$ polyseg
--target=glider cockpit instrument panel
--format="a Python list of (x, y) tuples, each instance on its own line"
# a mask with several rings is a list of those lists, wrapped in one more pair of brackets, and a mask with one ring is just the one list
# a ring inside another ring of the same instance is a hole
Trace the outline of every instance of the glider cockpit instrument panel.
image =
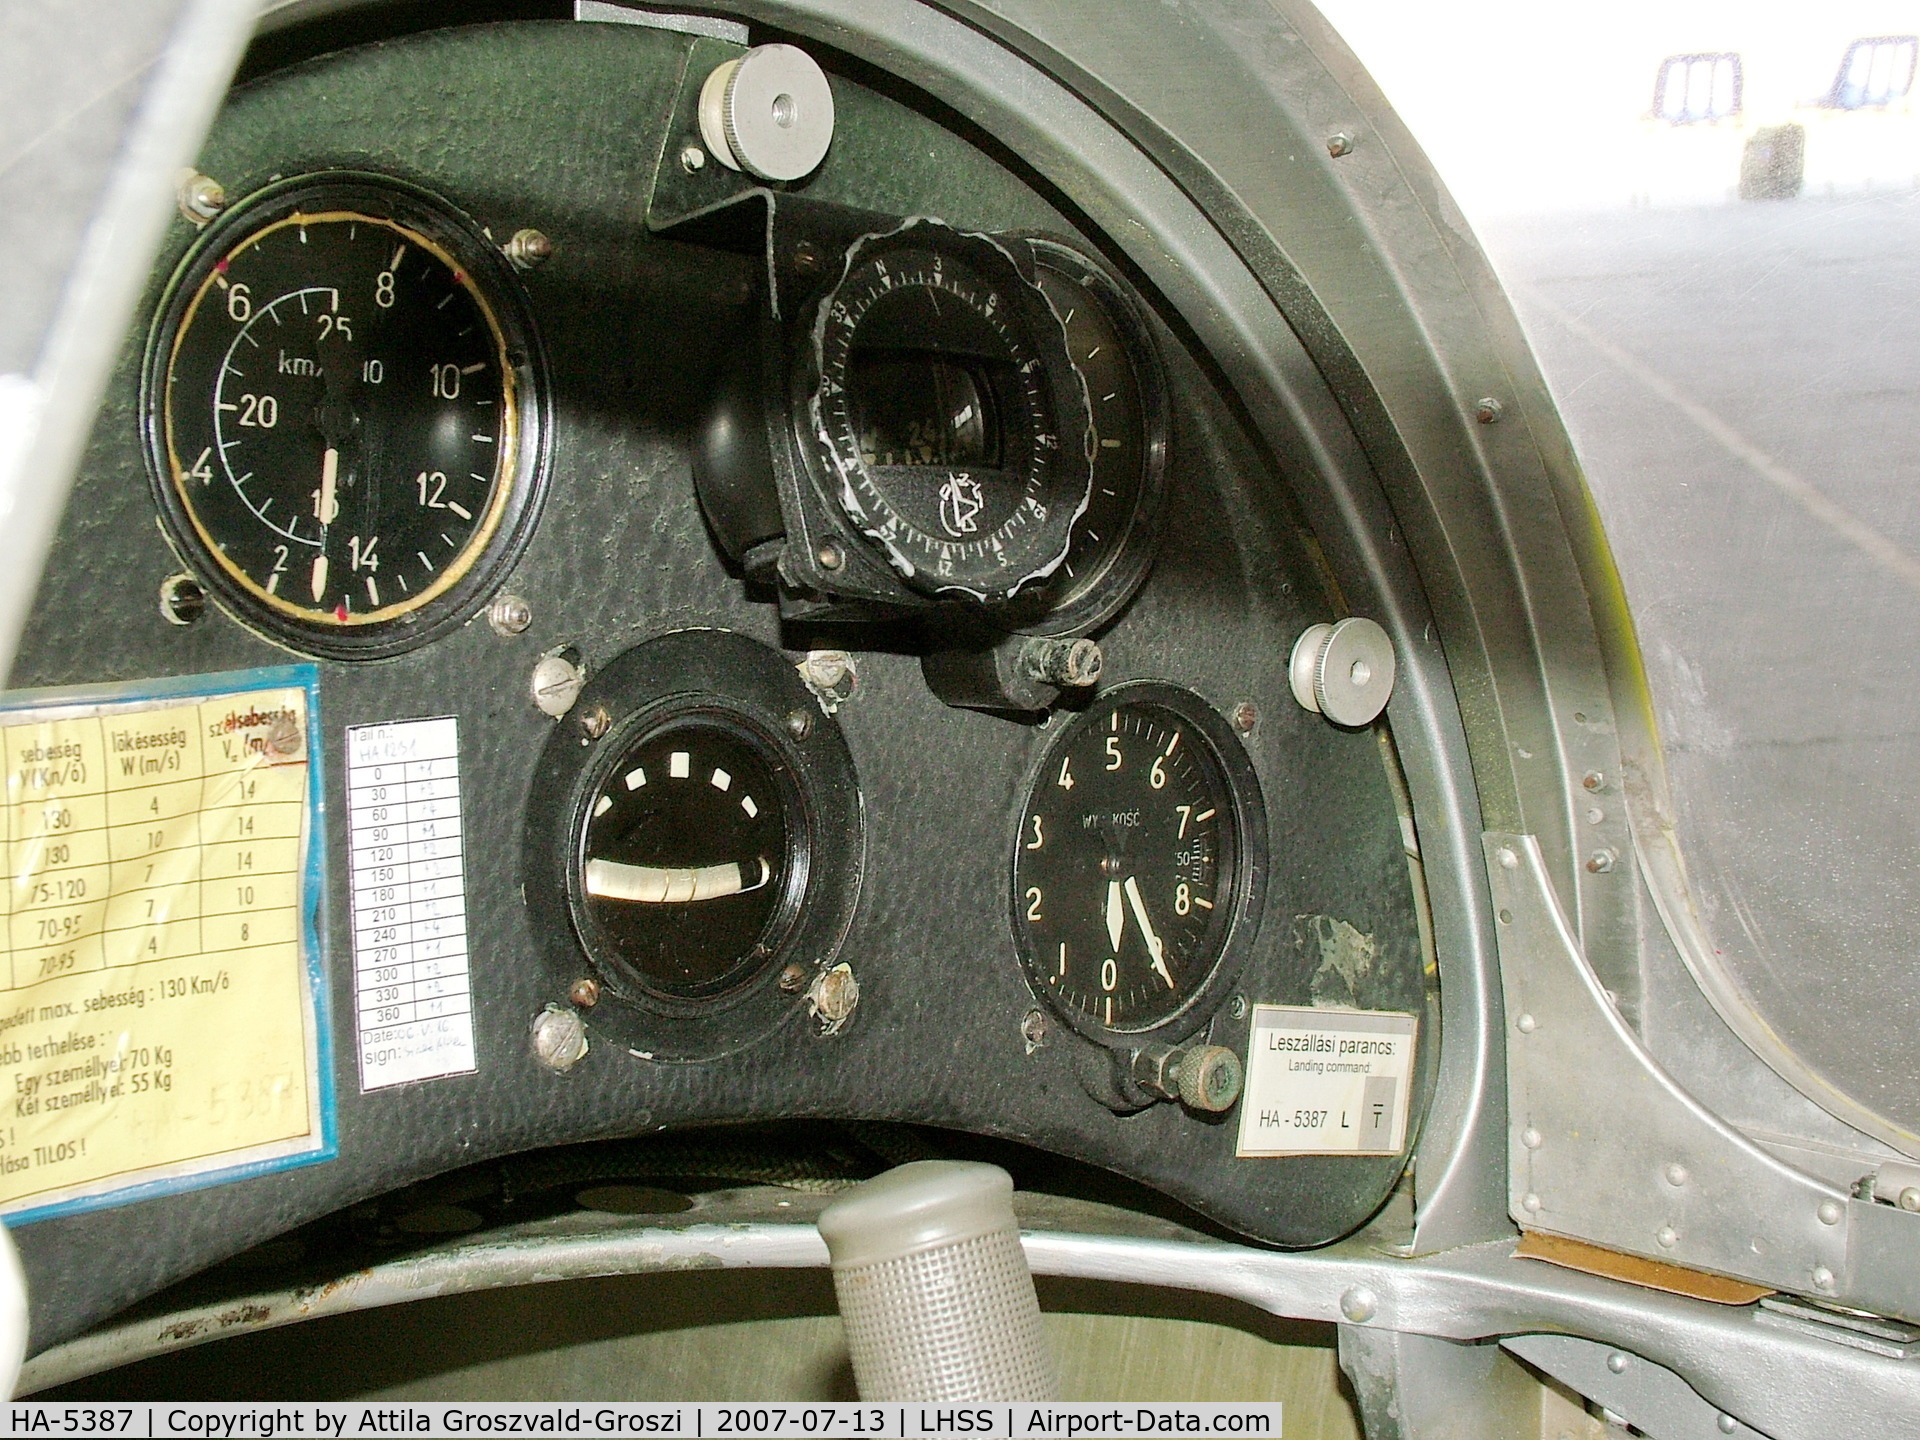
[[(743, 1122), (893, 1122), (925, 1136), (986, 1137), (1119, 1174), (1244, 1238), (1297, 1247), (1344, 1235), (1376, 1210), (1404, 1173), (1434, 1080), (1438, 997), (1406, 790), (1383, 718), (1394, 654), (1349, 626), (1340, 578), (1227, 370), (1100, 222), (988, 136), (911, 89), (819, 47), (757, 46), (636, 24), (511, 23), (427, 32), (313, 56), (236, 88), (211, 131), (92, 436), (6, 696), (11, 989), (0, 1067), (38, 1100), (9, 1124), (0, 1192), (32, 1279), (40, 1344), (289, 1229), (457, 1167), (540, 1148)], [(802, 169), (779, 147), (825, 111), (829, 139)], [(766, 85), (775, 132), (734, 123)]]

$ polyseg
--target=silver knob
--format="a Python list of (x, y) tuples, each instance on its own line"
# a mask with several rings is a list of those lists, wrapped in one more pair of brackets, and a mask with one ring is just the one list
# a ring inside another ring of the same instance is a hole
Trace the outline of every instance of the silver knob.
[(835, 117), (833, 96), (825, 74), (811, 56), (793, 45), (771, 44), (754, 47), (743, 56), (714, 68), (702, 86), (699, 103), (700, 130), (709, 152), (725, 166), (771, 181), (792, 181), (807, 175), (821, 163), (832, 139)]
[(1351, 727), (1367, 726), (1384, 711), (1393, 690), (1396, 666), (1392, 642), (1382, 627), (1368, 618), (1350, 617), (1334, 624), (1311, 625), (1297, 640), (1290, 659), (1290, 685), (1297, 702), (1310, 711), (1321, 713), (1336, 724)]

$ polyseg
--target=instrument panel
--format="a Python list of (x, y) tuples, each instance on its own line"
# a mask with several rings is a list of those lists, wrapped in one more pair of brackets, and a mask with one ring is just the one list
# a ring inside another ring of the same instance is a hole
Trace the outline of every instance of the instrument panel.
[[(745, 176), (694, 225), (657, 204), (690, 139), (675, 129), (721, 43), (633, 25), (523, 24), (426, 33), (281, 70), (234, 93), (199, 163), (236, 198), (210, 225), (177, 224), (97, 429), (10, 684), (17, 689), (315, 664), (326, 884), (311, 895), (339, 1149), (321, 1163), (39, 1220), (17, 1230), (51, 1339), (289, 1226), (493, 1154), (724, 1122), (886, 1120), (1019, 1142), (1136, 1179), (1239, 1235), (1287, 1246), (1326, 1242), (1365, 1220), (1404, 1172), (1433, 1075), (1435, 987), (1386, 725), (1339, 726), (1295, 703), (1288, 682), (1293, 638), (1340, 615), (1336, 587), (1288, 490), (1287, 463), (1255, 442), (1221, 373), (1090, 221), (1020, 169), (911, 103), (827, 67), (838, 125), (813, 177), (769, 188)], [(374, 728), (450, 717), (457, 774), (433, 844), (434, 876), (460, 886), (464, 993), (413, 939), (369, 941), (346, 746)], [(1417, 1040), (1394, 1154), (1329, 1137), (1249, 1145), (1255, 1011), (1273, 1006), (1406, 1016)], [(400, 1085), (365, 1084), (367, 1036), (465, 1023), (472, 1063)], [(597, 97), (592, 109), (489, 99), (525, 93), (527, 77)], [(82, 1250), (128, 1257), (108, 1273), (71, 1263)]]

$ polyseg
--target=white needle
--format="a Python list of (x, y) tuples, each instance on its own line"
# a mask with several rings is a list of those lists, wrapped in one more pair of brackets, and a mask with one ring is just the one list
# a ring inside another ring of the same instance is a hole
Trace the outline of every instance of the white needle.
[(1125, 914), (1122, 898), (1122, 887), (1118, 881), (1110, 881), (1108, 891), (1105, 914), (1106, 924), (1112, 949), (1117, 957), (1125, 921)]
[(1124, 888), (1127, 899), (1147, 944), (1153, 969), (1160, 973), (1170, 988), (1177, 988), (1165, 964), (1163, 944), (1151, 925), (1135, 878), (1130, 876), (1125, 882)]
[(330, 525), (337, 518), (338, 508), (336, 493), (337, 484), (338, 454), (336, 449), (330, 446), (324, 451), (320, 497), (317, 517), (323, 526)]

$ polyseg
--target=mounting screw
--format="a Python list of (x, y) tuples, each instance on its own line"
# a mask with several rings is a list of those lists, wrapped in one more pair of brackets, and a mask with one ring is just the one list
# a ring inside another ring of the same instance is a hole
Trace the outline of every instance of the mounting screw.
[(816, 560), (822, 568), (831, 571), (839, 571), (845, 565), (845, 556), (840, 547), (832, 541), (821, 542), (816, 551)]
[(528, 629), (532, 621), (531, 605), (522, 597), (512, 594), (501, 594), (494, 599), (487, 610), (487, 621), (496, 634), (503, 636), (519, 635)]
[(159, 586), (159, 605), (161, 614), (172, 625), (185, 627), (194, 624), (206, 610), (207, 597), (204, 587), (190, 574), (180, 573), (166, 577)]
[(1676, 1244), (1679, 1237), (1677, 1231), (1671, 1226), (1662, 1226), (1656, 1233), (1656, 1240), (1661, 1247), (1670, 1249)]
[(567, 652), (568, 646), (541, 656), (533, 669), (530, 681), (530, 693), (534, 705), (554, 720), (563, 717), (574, 705), (585, 683), (585, 671)]
[(1477, 422), (1484, 425), (1490, 425), (1498, 423), (1505, 407), (1497, 397), (1485, 396), (1476, 401), (1474, 414)]
[(1340, 1310), (1346, 1319), (1354, 1323), (1362, 1323), (1372, 1318), (1377, 1313), (1378, 1305), (1377, 1296), (1369, 1289), (1357, 1286), (1347, 1289), (1340, 1297)]
[(1616, 861), (1616, 855), (1612, 850), (1603, 848), (1592, 853), (1585, 862), (1585, 867), (1588, 872), (1598, 874), (1613, 871)]
[(1615, 1374), (1621, 1374), (1628, 1368), (1629, 1356), (1619, 1352), (1615, 1352), (1608, 1356), (1606, 1364), (1609, 1371)]
[(224, 189), (218, 182), (203, 174), (187, 168), (180, 173), (177, 188), (177, 202), (182, 217), (196, 226), (204, 226), (221, 213), (228, 203)]
[(1048, 1027), (1045, 1015), (1037, 1009), (1030, 1009), (1021, 1020), (1020, 1032), (1030, 1054), (1044, 1044), (1048, 1033)]
[(1248, 1011), (1248, 1003), (1245, 996), (1241, 994), (1236, 994), (1231, 997), (1227, 1007), (1229, 1017), (1236, 1020), (1245, 1018)]
[(540, 1063), (557, 1073), (567, 1072), (586, 1054), (589, 1047), (584, 1023), (577, 1011), (549, 1003), (533, 1020), (531, 1029), (534, 1052)]
[(1103, 660), (1100, 645), (1091, 639), (1058, 639), (1034, 638), (1025, 642), (1020, 651), (1020, 665), (1030, 679), (1065, 688), (1082, 688), (1093, 685), (1101, 674)]
[(1812, 1270), (1811, 1277), (1814, 1287), (1819, 1290), (1826, 1291), (1834, 1290), (1835, 1278), (1830, 1268), (1823, 1264), (1816, 1264)]
[(814, 724), (813, 718), (805, 711), (796, 709), (787, 715), (785, 723), (786, 732), (794, 741), (804, 741), (811, 735)]
[(1816, 1214), (1818, 1219), (1822, 1224), (1830, 1226), (1837, 1224), (1842, 1217), (1842, 1208), (1836, 1201), (1829, 1199), (1821, 1202), (1817, 1208)]
[(1236, 703), (1229, 712), (1229, 720), (1232, 727), (1239, 734), (1246, 735), (1252, 732), (1258, 722), (1258, 710), (1250, 700), (1243, 700)]
[(574, 1005), (585, 1008), (590, 1008), (597, 1004), (600, 992), (597, 982), (590, 977), (582, 977), (573, 983), (569, 991), (569, 999)]
[(807, 970), (797, 962), (789, 962), (781, 971), (777, 982), (780, 989), (788, 993), (797, 993), (805, 987), (807, 979)]
[(1676, 1162), (1668, 1165), (1664, 1171), (1664, 1177), (1670, 1186), (1679, 1187), (1684, 1186), (1689, 1178), (1689, 1173), (1685, 1166)]
[(583, 732), (589, 740), (597, 740), (603, 737), (611, 727), (611, 716), (604, 705), (596, 705), (581, 716), (580, 723)]
[(551, 257), (553, 250), (552, 242), (543, 232), (532, 228), (522, 228), (516, 232), (502, 249), (505, 256), (516, 270), (529, 271), (539, 266)]
[(1341, 158), (1352, 153), (1354, 146), (1353, 136), (1343, 132), (1339, 132), (1327, 137), (1327, 149), (1331, 158)]
[(1599, 793), (1604, 787), (1606, 782), (1604, 773), (1597, 770), (1590, 770), (1583, 775), (1581, 782), (1584, 789), (1591, 793)]
[(683, 170), (687, 173), (691, 174), (703, 169), (707, 162), (707, 156), (704, 150), (696, 144), (688, 143), (683, 146), (679, 153), (679, 161)]
[(1538, 1149), (1544, 1144), (1544, 1138), (1539, 1130), (1533, 1127), (1529, 1127), (1522, 1132), (1521, 1139), (1522, 1145), (1529, 1149)]
[(822, 1036), (834, 1034), (844, 1027), (859, 1003), (860, 987), (849, 964), (842, 962), (817, 974), (807, 992), (808, 1007), (820, 1022)]

